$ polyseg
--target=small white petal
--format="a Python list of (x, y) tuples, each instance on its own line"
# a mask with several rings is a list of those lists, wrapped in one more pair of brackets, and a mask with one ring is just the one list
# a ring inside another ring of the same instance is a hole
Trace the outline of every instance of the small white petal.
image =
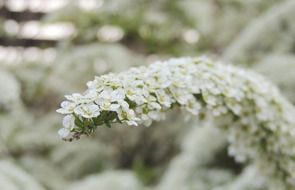
[(64, 117), (63, 120), (63, 124), (64, 128), (71, 130), (75, 127), (75, 117), (72, 115), (68, 115)]
[(59, 129), (58, 133), (59, 135), (62, 139), (66, 139), (69, 138), (71, 133), (69, 129), (64, 128), (60, 128), (62, 129)]
[(113, 111), (119, 111), (117, 110), (121, 107), (120, 106), (119, 104), (111, 104), (110, 107), (110, 109), (108, 110)]

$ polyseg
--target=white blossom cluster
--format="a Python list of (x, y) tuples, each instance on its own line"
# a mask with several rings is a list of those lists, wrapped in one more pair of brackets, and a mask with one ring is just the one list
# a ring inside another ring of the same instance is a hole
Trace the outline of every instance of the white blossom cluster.
[(121, 122), (131, 125), (143, 124), (149, 126), (153, 121), (163, 119), (165, 112), (173, 107), (179, 107), (200, 118), (206, 118), (209, 114), (217, 118), (229, 118), (222, 124), (217, 125), (227, 133), (229, 144), (229, 154), (234, 156), (236, 160), (242, 162), (250, 159), (261, 168), (261, 172), (268, 177), (272, 188), (277, 189), (295, 189), (295, 176), (294, 172), (295, 166), (295, 132), (294, 128), (295, 120), (295, 108), (279, 92), (277, 88), (260, 76), (255, 73), (224, 64), (214, 63), (206, 58), (181, 58), (155, 63), (147, 67), (133, 68), (125, 72), (100, 76), (87, 83), (88, 88), (86, 92), (82, 94), (76, 93), (65, 96), (67, 100), (61, 103), (61, 108), (56, 111), (65, 115), (63, 122), (64, 127), (59, 130), (59, 135), (66, 140), (78, 139), (83, 134), (89, 135), (100, 125), (105, 124), (110, 127), (112, 123)]

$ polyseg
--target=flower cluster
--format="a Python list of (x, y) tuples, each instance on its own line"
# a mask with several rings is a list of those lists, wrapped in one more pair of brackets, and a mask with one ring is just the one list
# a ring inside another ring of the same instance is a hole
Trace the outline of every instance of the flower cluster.
[(66, 140), (78, 139), (83, 134), (89, 135), (100, 125), (106, 124), (108, 126), (116, 122), (132, 125), (144, 124), (148, 126), (154, 121), (163, 119), (166, 111), (174, 107), (179, 107), (202, 119), (212, 115), (215, 119), (226, 118), (226, 122), (218, 123), (218, 127), (226, 132), (230, 144), (229, 149), (229, 154), (233, 155), (237, 161), (244, 161), (250, 159), (261, 168), (261, 172), (267, 176), (273, 183), (272, 187), (279, 189), (290, 189), (295, 188), (295, 176), (294, 172), (295, 166), (295, 132), (294, 128), (295, 120), (295, 109), (279, 92), (279, 90), (261, 76), (255, 73), (224, 64), (214, 63), (206, 58), (181, 58), (155, 63), (147, 67), (139, 67), (117, 74), (110, 74), (98, 77), (87, 83), (88, 89), (83, 95), (77, 93), (66, 96), (67, 101), (62, 102), (61, 107), (58, 112), (66, 115), (63, 121), (64, 127), (59, 131), (59, 135)]

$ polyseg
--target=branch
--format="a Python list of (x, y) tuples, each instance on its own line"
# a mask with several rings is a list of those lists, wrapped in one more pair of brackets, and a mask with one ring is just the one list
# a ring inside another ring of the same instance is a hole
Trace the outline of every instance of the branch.
[(130, 125), (144, 124), (149, 126), (153, 121), (163, 119), (166, 111), (176, 107), (181, 108), (201, 119), (205, 119), (212, 116), (217, 119), (226, 118), (225, 123), (217, 125), (228, 136), (229, 144), (229, 153), (238, 161), (243, 162), (250, 159), (257, 165), (262, 174), (268, 177), (270, 186), (276, 189), (295, 189), (294, 183), (295, 179), (292, 168), (295, 167), (295, 140), (294, 136), (295, 108), (279, 93), (278, 89), (258, 74), (228, 65), (216, 64), (205, 58), (179, 58), (153, 64), (148, 67), (133, 68), (128, 71), (117, 74), (102, 75), (87, 83), (88, 89), (84, 94), (76, 93), (66, 96), (67, 101), (62, 102), (61, 107), (58, 112), (66, 115), (63, 121), (64, 127), (58, 131), (60, 135), (65, 140), (79, 139), (82, 134), (91, 135), (97, 127), (104, 124), (109, 127), (114, 123), (126, 123)]
[(270, 52), (276, 52), (276, 50), (282, 53), (282, 51), (285, 52), (292, 51), (294, 42), (294, 28), (293, 26), (295, 14), (295, 1), (291, 0), (287, 0), (279, 3), (269, 10), (264, 14), (260, 17), (249, 24), (241, 33), (229, 46), (224, 52), (224, 58), (229, 61), (237, 63), (241, 62), (242, 63), (246, 62), (247, 64), (252, 63), (258, 60), (266, 54), (270, 54)]

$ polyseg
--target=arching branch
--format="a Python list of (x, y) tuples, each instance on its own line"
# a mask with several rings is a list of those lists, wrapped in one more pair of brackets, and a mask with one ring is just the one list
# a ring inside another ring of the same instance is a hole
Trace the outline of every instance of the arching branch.
[(83, 134), (90, 135), (100, 125), (104, 124), (109, 127), (115, 122), (121, 122), (130, 125), (137, 125), (142, 123), (148, 125), (153, 121), (163, 119), (166, 111), (175, 107), (181, 108), (201, 119), (212, 116), (217, 119), (223, 118), (223, 122), (217, 126), (227, 134), (229, 142), (229, 152), (238, 161), (250, 160), (256, 164), (263, 175), (268, 177), (270, 186), (275, 189), (291, 189), (295, 187), (295, 178), (293, 174), (295, 151), (294, 124), (295, 108), (279, 93), (278, 89), (258, 74), (231, 66), (212, 62), (206, 58), (180, 58), (152, 64), (148, 67), (133, 68), (128, 71), (117, 74), (110, 74), (95, 78), (95, 80), (87, 83), (88, 90), (83, 94), (76, 93), (66, 96), (67, 100), (62, 103), (58, 112), (66, 115), (63, 121), (64, 128), (59, 131), (60, 136), (66, 140), (78, 139)]

